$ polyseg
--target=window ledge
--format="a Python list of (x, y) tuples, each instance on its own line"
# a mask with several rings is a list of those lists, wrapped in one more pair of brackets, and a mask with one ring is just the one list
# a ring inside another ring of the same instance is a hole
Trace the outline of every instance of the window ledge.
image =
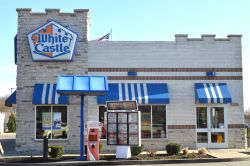
[(147, 142), (153, 141), (151, 142), (158, 141), (168, 141), (168, 139), (166, 138), (149, 138), (147, 139), (143, 138), (140, 140), (145, 141), (149, 141)]
[[(69, 142), (69, 139), (48, 139), (49, 142), (59, 142), (57, 141), (62, 142)], [(43, 139), (32, 139), (36, 142), (43, 142)]]
[[(170, 141), (166, 138), (147, 138), (149, 139), (142, 138), (141, 141), (143, 141), (147, 142), (148, 140), (148, 142), (153, 141), (151, 142), (159, 141), (163, 141), (161, 142), (165, 141), (163, 142), (168, 141)], [(103, 143), (107, 142), (107, 139), (100, 139), (100, 142), (105, 142)]]

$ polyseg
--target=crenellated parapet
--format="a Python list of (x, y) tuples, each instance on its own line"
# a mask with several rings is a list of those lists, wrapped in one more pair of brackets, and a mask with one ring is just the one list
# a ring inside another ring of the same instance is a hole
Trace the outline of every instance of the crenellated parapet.
[(32, 9), (30, 8), (17, 8), (16, 11), (17, 11), (19, 15), (42, 15), (40, 16), (45, 15), (53, 15), (57, 16), (62, 15), (72, 15), (70, 16), (82, 15), (87, 16), (89, 11), (89, 9), (74, 9), (74, 11), (75, 12), (71, 13), (60, 12), (60, 9), (56, 9), (55, 7), (55, 9), (49, 8), (50, 9), (45, 9), (45, 12), (32, 12)]
[(202, 33), (201, 38), (188, 38), (188, 34), (176, 34), (175, 37), (175, 42), (180, 42), (197, 41), (202, 41), (206, 42), (219, 41), (241, 41), (241, 39), (242, 35), (236, 34), (230, 34), (226, 37), (228, 38), (216, 38), (216, 35), (214, 34), (203, 34)]

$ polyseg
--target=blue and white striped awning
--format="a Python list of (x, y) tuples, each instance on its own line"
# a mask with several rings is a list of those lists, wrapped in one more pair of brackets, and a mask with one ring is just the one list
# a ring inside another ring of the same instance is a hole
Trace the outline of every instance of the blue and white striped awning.
[(168, 88), (166, 83), (110, 83), (109, 85), (108, 83), (109, 89), (109, 90), (106, 95), (97, 97), (97, 103), (100, 104), (106, 104), (106, 101), (120, 101), (137, 100), (138, 104), (167, 104), (169, 103), (169, 99)]
[(232, 99), (226, 83), (195, 83), (196, 102), (199, 103), (232, 103)]
[(5, 101), (5, 106), (10, 107), (12, 107), (12, 104), (16, 104), (16, 89)]
[(56, 92), (56, 84), (48, 84), (44, 83), (46, 84), (35, 84), (34, 89), (33, 98), (32, 102), (34, 105), (51, 104), (63, 104), (67, 105), (69, 103), (68, 100), (68, 96), (64, 96), (57, 93)]

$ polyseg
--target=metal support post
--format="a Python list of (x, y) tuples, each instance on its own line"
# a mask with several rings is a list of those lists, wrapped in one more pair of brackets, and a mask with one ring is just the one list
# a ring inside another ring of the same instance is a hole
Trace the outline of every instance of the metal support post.
[(86, 160), (86, 157), (84, 155), (84, 147), (85, 149), (84, 144), (84, 95), (81, 95), (81, 99), (80, 112), (80, 160)]

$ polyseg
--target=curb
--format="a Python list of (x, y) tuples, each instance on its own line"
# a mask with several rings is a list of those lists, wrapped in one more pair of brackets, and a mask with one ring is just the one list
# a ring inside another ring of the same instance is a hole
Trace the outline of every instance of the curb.
[[(233, 158), (217, 159), (219, 158), (211, 159), (187, 159), (189, 160), (184, 159), (168, 160), (126, 160), (108, 161), (92, 162), (84, 163), (86, 162), (75, 163), (73, 164), (72, 162), (72, 165), (78, 164), (81, 165), (136, 165), (159, 164), (169, 164), (194, 163), (202, 163), (219, 162), (223, 162), (240, 161), (246, 161), (250, 160), (250, 156), (249, 158)], [(66, 162), (62, 162), (64, 163), (67, 165)], [(61, 162), (58, 162), (58, 164), (61, 163)]]
[(195, 163), (204, 163), (219, 162), (223, 162), (242, 161), (250, 161), (250, 157), (247, 157), (243, 158), (220, 158), (200, 159), (186, 159), (166, 160), (127, 160), (105, 161), (67, 161), (59, 162), (39, 163), (3, 163), (5, 162), (0, 163), (0, 165), (10, 165), (8, 166), (15, 165), (55, 165), (53, 166), (60, 165), (75, 165), (73, 166), (80, 165), (124, 165), (138, 165), (157, 164), (176, 164)]

